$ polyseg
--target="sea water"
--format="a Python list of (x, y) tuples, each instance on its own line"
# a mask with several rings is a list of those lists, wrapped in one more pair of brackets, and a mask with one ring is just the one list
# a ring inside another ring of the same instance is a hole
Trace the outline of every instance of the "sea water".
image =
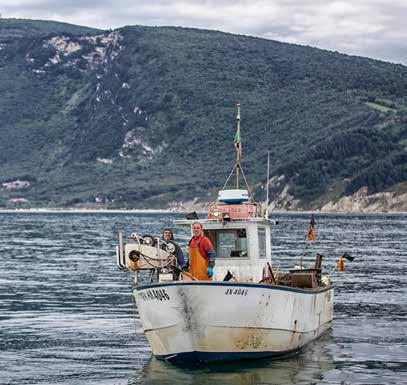
[[(284, 271), (296, 264), (305, 252), (305, 263), (311, 263), (310, 254), (318, 252), (324, 255), (323, 268), (325, 273), (331, 272), (339, 256), (346, 251), (356, 258), (353, 262), (347, 262), (345, 273), (334, 272), (335, 294), (334, 318), (331, 331), (307, 346), (297, 355), (274, 361), (267, 359), (234, 363), (192, 366), (177, 366), (154, 359), (141, 327), (131, 294), (132, 275), (117, 269), (115, 262), (115, 249), (117, 232), (159, 235), (164, 227), (182, 217), (177, 214), (124, 213), (0, 213), (0, 384), (209, 384), (407, 384), (407, 349), (406, 345), (407, 307), (406, 283), (407, 261), (407, 214), (357, 215), (316, 215), (316, 246), (305, 248), (305, 236), (310, 218), (307, 214), (272, 214), (272, 254), (274, 266)], [(189, 235), (187, 230), (176, 230), (176, 239), (185, 249)]]

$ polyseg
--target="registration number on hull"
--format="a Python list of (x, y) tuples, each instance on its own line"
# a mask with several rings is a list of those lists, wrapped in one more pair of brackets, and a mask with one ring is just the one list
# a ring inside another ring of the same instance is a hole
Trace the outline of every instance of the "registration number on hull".
[(236, 295), (247, 296), (248, 292), (248, 289), (244, 289), (238, 288), (236, 289), (230, 288), (226, 290), (224, 294), (227, 295)]
[(140, 297), (143, 301), (149, 301), (153, 300), (160, 301), (167, 301), (171, 299), (165, 290), (166, 289), (149, 289), (139, 293)]

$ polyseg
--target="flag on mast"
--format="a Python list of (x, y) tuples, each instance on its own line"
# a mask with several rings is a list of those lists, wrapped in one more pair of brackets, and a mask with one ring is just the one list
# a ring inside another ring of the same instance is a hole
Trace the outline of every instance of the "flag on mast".
[(240, 133), (238, 132), (237, 131), (234, 138), (234, 142), (235, 144), (236, 150), (239, 154), (241, 157), (242, 153), (242, 150), (240, 137)]
[(315, 221), (314, 214), (312, 214), (310, 223), (308, 231), (307, 238), (310, 241), (315, 241)]

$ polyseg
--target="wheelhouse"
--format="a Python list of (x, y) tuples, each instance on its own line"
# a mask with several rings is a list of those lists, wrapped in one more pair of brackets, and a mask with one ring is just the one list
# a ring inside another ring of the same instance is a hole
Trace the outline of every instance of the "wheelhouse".
[[(249, 218), (225, 221), (207, 219), (198, 221), (203, 225), (204, 235), (211, 240), (216, 252), (216, 257), (215, 280), (223, 280), (227, 276), (233, 275), (236, 280), (251, 281), (257, 281), (261, 279), (262, 275), (262, 269), (267, 262), (271, 262), (271, 254), (270, 221), (265, 218)], [(192, 236), (192, 225), (197, 220), (176, 220), (175, 225), (190, 226)]]

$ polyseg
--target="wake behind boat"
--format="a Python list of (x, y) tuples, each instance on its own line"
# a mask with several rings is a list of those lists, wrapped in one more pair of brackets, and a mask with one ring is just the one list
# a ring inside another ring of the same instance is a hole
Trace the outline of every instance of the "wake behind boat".
[[(120, 269), (135, 272), (133, 293), (143, 329), (156, 358), (177, 362), (186, 362), (249, 359), (261, 357), (280, 357), (297, 351), (329, 329), (333, 318), (334, 289), (329, 277), (321, 274), (322, 255), (316, 254), (313, 267), (305, 269), (302, 263), (285, 274), (272, 266), (270, 223), (266, 207), (254, 201), (241, 166), (240, 119), (240, 105), (238, 104), (236, 143), (237, 157), (236, 162), (225, 186), (232, 175), (236, 173), (236, 189), (221, 189), (216, 201), (209, 206), (207, 218), (200, 221), (205, 235), (212, 243), (216, 252), (216, 263), (213, 276), (210, 280), (197, 279), (190, 271), (180, 271), (175, 255), (176, 244), (148, 236), (140, 236), (133, 232), (130, 242), (124, 243), (123, 235), (119, 233), (119, 244), (117, 248), (117, 262)], [(175, 225), (191, 227), (197, 221), (197, 217), (175, 221)], [(240, 189), (240, 178), (246, 183), (246, 189)], [(313, 222), (309, 228), (313, 235)]]

